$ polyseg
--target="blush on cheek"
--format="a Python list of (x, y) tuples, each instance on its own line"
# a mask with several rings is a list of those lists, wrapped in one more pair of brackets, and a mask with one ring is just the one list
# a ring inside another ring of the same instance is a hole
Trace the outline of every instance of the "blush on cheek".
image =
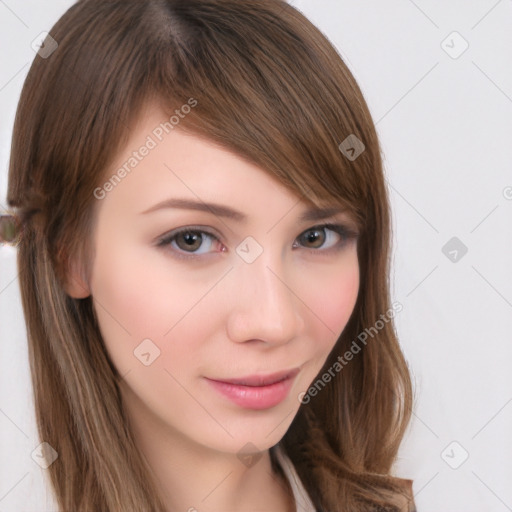
[(353, 311), (356, 302), (359, 289), (359, 274), (358, 267), (356, 266), (349, 271), (344, 272), (340, 278), (330, 280), (328, 285), (321, 289), (322, 293), (317, 294), (314, 304), (314, 310), (330, 330), (336, 334), (336, 339), (343, 330), (349, 319)]

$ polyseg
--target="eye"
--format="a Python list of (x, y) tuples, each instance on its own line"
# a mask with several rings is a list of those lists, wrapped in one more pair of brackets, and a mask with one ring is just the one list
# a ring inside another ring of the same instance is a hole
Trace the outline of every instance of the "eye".
[(211, 233), (198, 229), (189, 227), (172, 232), (162, 238), (157, 244), (159, 246), (171, 246), (179, 256), (180, 253), (187, 253), (191, 255), (201, 255), (210, 252), (215, 242), (220, 243), (217, 237)]
[[(189, 259), (215, 252), (215, 245), (218, 246), (217, 252), (224, 252), (226, 249), (217, 236), (199, 227), (194, 226), (191, 226), (170, 232), (159, 239), (156, 244), (159, 247), (165, 248), (170, 247), (174, 256), (184, 259)], [(346, 227), (340, 224), (325, 224), (312, 227), (302, 233), (294, 242), (292, 247), (295, 249), (301, 246), (309, 250), (317, 252), (324, 252), (341, 249), (352, 239), (357, 238), (357, 233)]]
[[(357, 238), (357, 234), (353, 231), (342, 225), (338, 224), (322, 224), (324, 225), (315, 226), (302, 233), (297, 239), (302, 245), (309, 249), (317, 250), (318, 249), (326, 250), (340, 248), (353, 239)], [(293, 247), (296, 248), (298, 245), (294, 243)]]

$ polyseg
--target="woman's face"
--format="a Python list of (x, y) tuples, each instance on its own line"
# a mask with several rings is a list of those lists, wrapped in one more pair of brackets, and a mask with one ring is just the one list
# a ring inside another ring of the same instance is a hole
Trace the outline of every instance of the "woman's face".
[[(123, 400), (134, 422), (155, 427), (179, 439), (234, 454), (250, 443), (263, 451), (281, 440), (298, 410), (301, 397), (317, 375), (352, 313), (359, 287), (357, 241), (332, 228), (311, 228), (325, 223), (353, 227), (350, 218), (342, 212), (322, 218), (314, 216), (308, 205), (256, 166), (206, 140), (185, 133), (175, 128), (160, 140), (153, 134), (165, 117), (158, 109), (149, 109), (107, 175), (115, 185), (102, 183), (95, 193), (98, 207), (93, 241), (96, 255), (91, 263), (88, 284), (104, 342), (114, 365), (123, 377), (122, 388)], [(124, 173), (117, 171), (127, 162)]]

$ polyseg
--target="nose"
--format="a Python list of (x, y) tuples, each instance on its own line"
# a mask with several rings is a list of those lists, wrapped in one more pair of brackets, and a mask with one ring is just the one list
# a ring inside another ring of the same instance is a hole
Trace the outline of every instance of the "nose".
[(284, 272), (283, 265), (279, 263), (277, 258), (271, 258), (270, 251), (264, 251), (255, 261), (250, 264), (240, 260), (234, 270), (232, 277), (231, 301), (227, 306), (230, 311), (227, 324), (227, 335), (233, 342), (259, 341), (271, 345), (284, 344), (300, 334), (304, 327), (304, 320), (298, 308), (304, 307), (300, 299), (294, 292), (293, 282), (290, 277), (291, 273)]

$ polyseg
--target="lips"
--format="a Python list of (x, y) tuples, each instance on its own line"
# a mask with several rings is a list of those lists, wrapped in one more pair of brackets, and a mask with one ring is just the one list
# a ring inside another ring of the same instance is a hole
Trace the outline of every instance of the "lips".
[(268, 409), (275, 406), (284, 401), (287, 397), (293, 384), (294, 380), (300, 369), (296, 369), (284, 371), (276, 373), (263, 375), (254, 375), (232, 379), (205, 379), (215, 391), (236, 405), (242, 408), (256, 410)]
[(298, 373), (299, 369), (289, 370), (267, 375), (256, 375), (232, 379), (209, 379), (215, 381), (234, 385), (256, 387), (268, 386), (285, 380), (293, 377)]

